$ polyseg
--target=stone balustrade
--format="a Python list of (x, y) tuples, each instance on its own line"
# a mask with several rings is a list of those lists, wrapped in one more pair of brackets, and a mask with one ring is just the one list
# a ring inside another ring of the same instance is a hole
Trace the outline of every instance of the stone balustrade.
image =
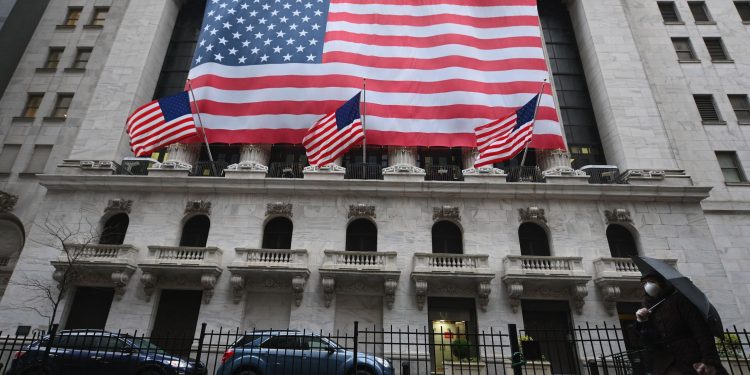
[[(595, 271), (594, 282), (601, 291), (604, 298), (604, 303), (610, 314), (616, 313), (616, 303), (621, 300), (639, 300), (643, 293), (640, 284), (641, 273), (635, 263), (629, 258), (616, 258), (606, 257), (593, 260)], [(677, 265), (677, 259), (661, 259), (665, 262), (673, 266)]]
[(284, 282), (290, 282), (297, 306), (301, 304), (305, 285), (310, 273), (309, 268), (309, 259), (307, 250), (301, 249), (270, 249), (236, 248), (234, 260), (228, 268), (232, 275), (230, 280), (233, 290), (233, 299), (235, 303), (240, 302), (245, 292), (248, 278), (267, 278), (280, 279)]
[(337, 284), (345, 286), (364, 281), (368, 284), (373, 285), (382, 284), (384, 289), (368, 290), (367, 293), (382, 293), (388, 307), (392, 308), (395, 298), (395, 292), (400, 274), (397, 264), (397, 252), (332, 251), (326, 249), (320, 270), (326, 308), (330, 306), (336, 289)]
[(137, 265), (142, 269), (141, 281), (148, 300), (159, 283), (165, 281), (170, 282), (175, 279), (179, 278), (189, 283), (200, 284), (203, 289), (203, 295), (204, 303), (208, 303), (213, 295), (215, 285), (222, 270), (221, 262), (222, 252), (219, 248), (213, 247), (156, 246), (148, 246), (148, 256)]
[(324, 253), (324, 260), (321, 269), (328, 270), (344, 270), (344, 269), (384, 271), (399, 271), (396, 262), (397, 252), (372, 252), (350, 251), (338, 251), (326, 250)]
[(581, 257), (564, 257), (542, 256), (527, 256), (509, 255), (504, 260), (505, 275), (567, 275), (572, 276), (585, 275)]
[(61, 251), (56, 260), (51, 262), (54, 268), (53, 279), (59, 282), (96, 282), (113, 285), (116, 297), (121, 298), (130, 279), (136, 268), (136, 260), (138, 256), (138, 249), (130, 245), (75, 244), (67, 242), (64, 247), (65, 251)]
[(452, 254), (430, 253), (416, 253), (414, 256), (414, 272), (460, 273), (470, 274), (475, 273), (480, 274), (490, 272), (489, 267), (488, 255), (484, 254)]
[(482, 309), (486, 311), (491, 291), (491, 281), (495, 276), (489, 266), (489, 254), (460, 254), (438, 253), (415, 253), (413, 257), (413, 265), (411, 277), (415, 285), (417, 306), (422, 310), (430, 288), (443, 288), (447, 285), (469, 286), (476, 288), (477, 301)]
[(220, 266), (220, 261), (222, 253), (221, 250), (215, 247), (197, 247), (165, 246), (148, 246), (149, 254), (145, 262), (156, 265), (188, 265), (211, 266)]
[(263, 249), (235, 248), (236, 256), (233, 266), (241, 266), (255, 268), (288, 268), (292, 269), (303, 268), (307, 269), (308, 263), (308, 254), (306, 250), (298, 249)]

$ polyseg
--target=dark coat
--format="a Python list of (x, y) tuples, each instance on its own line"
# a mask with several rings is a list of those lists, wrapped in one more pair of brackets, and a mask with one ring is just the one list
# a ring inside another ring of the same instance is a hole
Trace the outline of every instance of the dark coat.
[[(664, 375), (669, 369), (678, 371), (683, 374), (696, 374), (692, 364), (701, 362), (716, 368), (718, 374), (727, 374), (726, 370), (722, 367), (713, 336), (707, 322), (698, 309), (679, 292), (675, 293), (670, 290), (668, 295), (664, 301), (653, 309), (647, 322), (637, 323), (636, 328), (638, 329), (641, 341), (650, 355), (653, 368), (652, 375)], [(648, 308), (652, 306), (664, 297), (654, 298), (646, 297), (644, 307)]]

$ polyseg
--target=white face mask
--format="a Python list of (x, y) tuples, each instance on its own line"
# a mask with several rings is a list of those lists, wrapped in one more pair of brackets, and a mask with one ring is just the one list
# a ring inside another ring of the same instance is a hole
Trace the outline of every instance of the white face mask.
[(660, 294), (661, 290), (660, 286), (656, 283), (652, 282), (646, 282), (644, 286), (645, 291), (649, 296), (654, 297), (658, 296)]

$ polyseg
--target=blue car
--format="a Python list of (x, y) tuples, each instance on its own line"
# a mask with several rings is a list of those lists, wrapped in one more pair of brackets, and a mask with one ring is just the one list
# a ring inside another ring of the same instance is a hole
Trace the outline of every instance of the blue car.
[(370, 354), (357, 353), (343, 348), (328, 338), (312, 334), (295, 331), (263, 331), (245, 335), (224, 353), (221, 366), (216, 370), (216, 375), (289, 375), (298, 374), (321, 375), (392, 375), (394, 371), (390, 361)]
[(99, 330), (65, 330), (54, 336), (45, 361), (45, 351), (50, 340), (48, 336), (32, 343), (27, 347), (16, 353), (7, 374), (12, 375), (104, 374), (111, 375), (206, 375), (205, 365), (200, 363), (196, 366), (195, 360), (170, 355), (145, 339)]

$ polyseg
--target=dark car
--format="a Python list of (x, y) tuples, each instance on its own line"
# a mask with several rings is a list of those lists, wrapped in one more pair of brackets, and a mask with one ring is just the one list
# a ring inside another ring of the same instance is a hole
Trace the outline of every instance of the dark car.
[(30, 375), (43, 374), (48, 375), (67, 374), (148, 375), (206, 375), (205, 366), (200, 362), (196, 368), (196, 360), (171, 355), (143, 338), (97, 330), (66, 330), (54, 336), (49, 352), (45, 355), (50, 340), (48, 335), (16, 353), (7, 375)]
[(370, 354), (358, 353), (347, 350), (328, 338), (312, 334), (295, 331), (263, 331), (245, 335), (224, 353), (221, 366), (216, 370), (216, 375), (291, 375), (295, 374), (324, 375), (392, 375), (394, 371), (390, 361)]

